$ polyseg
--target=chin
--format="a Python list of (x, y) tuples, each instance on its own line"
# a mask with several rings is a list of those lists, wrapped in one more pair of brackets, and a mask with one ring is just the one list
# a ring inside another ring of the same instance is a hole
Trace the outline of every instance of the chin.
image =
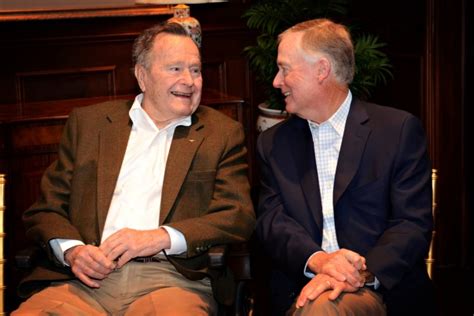
[(188, 116), (194, 113), (198, 106), (199, 105), (192, 105), (188, 104), (186, 105), (182, 105), (179, 110), (182, 116)]
[(285, 111), (289, 113), (294, 113), (296, 108), (290, 103), (286, 103), (285, 106)]

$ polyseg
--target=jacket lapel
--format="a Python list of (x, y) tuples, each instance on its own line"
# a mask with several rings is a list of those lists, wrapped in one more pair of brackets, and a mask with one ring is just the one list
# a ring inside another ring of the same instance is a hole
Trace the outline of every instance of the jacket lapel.
[(354, 176), (358, 168), (371, 129), (364, 124), (369, 118), (360, 100), (354, 99), (351, 105), (351, 108), (347, 120), (336, 171), (334, 187), (334, 204), (335, 206), (344, 192)]
[(125, 153), (132, 126), (128, 111), (132, 103), (130, 101), (123, 111), (118, 111), (105, 116), (103, 126), (99, 134), (99, 148), (98, 159), (97, 182), (98, 187), (97, 192), (98, 224), (100, 237), (102, 234), (107, 214), (112, 198), (121, 166)]
[(307, 121), (297, 117), (293, 117), (294, 122), (292, 132), (295, 133), (288, 138), (288, 148), (293, 148), (291, 150), (300, 181), (301, 188), (305, 197), (306, 202), (317, 226), (319, 231), (321, 231), (323, 226), (322, 210), (320, 193), (318, 177), (316, 167), (313, 141), (312, 138)]
[(190, 127), (182, 126), (178, 126), (175, 131), (168, 156), (163, 184), (160, 214), (160, 226), (164, 223), (174, 203), (188, 173), (195, 155), (204, 138), (202, 131), (204, 127), (201, 123), (196, 123), (197, 118), (193, 115), (193, 123)]

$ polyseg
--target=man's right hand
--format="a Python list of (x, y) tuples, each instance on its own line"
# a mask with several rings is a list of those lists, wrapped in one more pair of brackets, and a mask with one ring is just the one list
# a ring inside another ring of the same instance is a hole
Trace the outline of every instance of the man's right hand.
[(359, 287), (355, 287), (351, 286), (348, 282), (341, 282), (330, 276), (323, 273), (320, 273), (310, 280), (307, 285), (304, 286), (296, 302), (296, 307), (299, 308), (304, 306), (308, 301), (312, 301), (319, 297), (323, 292), (327, 291), (331, 291), (328, 297), (330, 300), (334, 300), (338, 298), (341, 293), (346, 292), (355, 292), (359, 290)]
[(364, 286), (364, 280), (359, 271), (366, 270), (366, 261), (364, 257), (355, 252), (345, 249), (341, 249), (331, 253), (319, 252), (313, 255), (308, 263), (308, 268), (316, 274), (325, 274), (335, 279), (340, 282), (346, 282), (351, 286), (357, 288)]
[(105, 256), (101, 250), (98, 247), (90, 245), (78, 245), (67, 250), (64, 254), (64, 258), (67, 264), (69, 264), (74, 275), (85, 284), (93, 288), (99, 288), (100, 286), (96, 280), (102, 280), (116, 268), (116, 264)]

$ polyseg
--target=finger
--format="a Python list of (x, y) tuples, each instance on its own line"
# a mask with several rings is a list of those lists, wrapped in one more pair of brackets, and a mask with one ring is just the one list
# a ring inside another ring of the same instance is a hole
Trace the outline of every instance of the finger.
[(122, 245), (118, 245), (109, 252), (107, 256), (107, 259), (112, 261), (116, 261), (126, 253), (128, 248), (126, 244), (120, 244)]
[(359, 266), (364, 268), (365, 264), (365, 258), (352, 251), (346, 249), (342, 249), (338, 254), (344, 256), (339, 258), (343, 261), (339, 262), (339, 272), (344, 275), (345, 280), (342, 280), (342, 278), (336, 277), (337, 280), (341, 282), (343, 281), (348, 282), (351, 286), (358, 287), (362, 286), (362, 279), (358, 269), (355, 268)]
[(118, 231), (109, 236), (105, 241), (103, 241), (99, 247), (104, 254), (105, 256), (109, 256), (110, 253), (118, 246), (122, 244), (121, 239), (122, 241), (123, 229), (122, 229)]
[(84, 258), (84, 264), (90, 268), (101, 273), (107, 274), (111, 272), (115, 267), (115, 263), (104, 255), (104, 253), (98, 248), (94, 248), (86, 255), (88, 256)]
[(132, 259), (128, 252), (126, 252), (121, 256), (120, 256), (117, 262), (117, 268), (120, 268)]
[(98, 271), (85, 267), (87, 268), (85, 268), (81, 270), (83, 274), (92, 279), (100, 280), (105, 278), (108, 274), (99, 272)]
[(346, 272), (346, 281), (344, 281), (348, 283), (352, 286), (355, 287), (359, 287), (363, 286), (362, 277), (359, 272), (358, 270), (353, 269), (353, 267), (352, 266), (350, 270), (349, 268)]
[(74, 266), (71, 267), (71, 270), (76, 274), (84, 274), (90, 277), (97, 279), (102, 279), (106, 277), (112, 270), (113, 269), (107, 269), (102, 266), (98, 263), (91, 260), (89, 261), (91, 262), (85, 262), (81, 260), (77, 260)]
[(112, 240), (110, 240), (110, 237), (102, 243), (99, 247), (99, 248), (102, 252), (105, 255), (103, 256), (109, 257), (110, 254), (115, 247), (115, 242)]
[(324, 273), (332, 277), (338, 281), (343, 282), (345, 282), (347, 279), (346, 274), (348, 273), (344, 273), (340, 271), (335, 268), (330, 268), (326, 270), (325, 271)]
[(78, 279), (88, 286), (94, 288), (98, 288), (100, 287), (99, 283), (82, 271), (77, 269), (74, 269), (73, 272)]
[(342, 287), (336, 286), (329, 294), (328, 296), (329, 300), (334, 300), (338, 298), (338, 297), (342, 292)]
[(311, 292), (307, 294), (307, 299), (309, 300), (313, 300), (320, 296), (322, 293), (332, 288), (332, 284), (330, 280), (325, 280), (324, 282), (320, 282)]
[(119, 231), (105, 240), (100, 246), (100, 249), (106, 258), (114, 263), (127, 249), (127, 242), (130, 238), (121, 239), (123, 238), (119, 237), (123, 234)]
[(315, 291), (315, 287), (312, 285), (315, 283), (313, 278), (303, 289), (302, 289), (296, 303), (296, 307), (298, 308), (302, 307), (306, 304), (308, 296), (309, 295), (314, 291)]
[(357, 253), (343, 248), (342, 253), (347, 261), (353, 265), (356, 270), (358, 270), (362, 268), (365, 264), (365, 258)]
[(306, 304), (307, 300), (307, 297), (302, 295), (300, 295), (297, 300), (296, 305), (296, 307), (297, 309), (302, 307)]
[(77, 272), (81, 272), (85, 274), (90, 277), (98, 279), (103, 279), (113, 271), (115, 267), (115, 265), (111, 268), (105, 267), (100, 264), (96, 262), (77, 262), (73, 267), (72, 265), (72, 270)]
[(88, 286), (92, 288), (100, 288), (100, 284), (97, 282), (90, 278), (85, 275), (81, 275), (76, 277), (80, 278), (78, 279)]

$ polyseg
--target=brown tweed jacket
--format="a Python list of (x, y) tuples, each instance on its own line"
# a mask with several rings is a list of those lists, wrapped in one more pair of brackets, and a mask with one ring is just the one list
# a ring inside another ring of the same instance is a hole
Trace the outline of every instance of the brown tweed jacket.
[[(27, 236), (38, 244), (48, 255), (20, 285), (18, 294), (26, 296), (56, 280), (66, 280), (74, 277), (69, 268), (62, 266), (56, 259), (47, 241), (55, 238), (74, 239), (82, 240), (86, 244), (99, 245), (105, 222), (131, 130), (131, 121), (128, 114), (132, 101), (112, 101), (78, 109), (72, 111), (66, 124), (59, 147), (58, 158), (46, 171), (41, 182), (41, 192), (39, 200), (23, 214)], [(246, 241), (254, 230), (255, 218), (250, 197), (247, 175), (246, 153), (243, 129), (239, 123), (208, 107), (200, 106), (192, 118), (192, 125), (188, 127), (180, 126), (176, 128), (167, 162), (163, 188), (159, 224), (166, 224), (182, 232), (186, 238), (188, 250), (180, 262), (191, 270), (201, 268), (205, 263), (205, 253), (213, 245)]]

